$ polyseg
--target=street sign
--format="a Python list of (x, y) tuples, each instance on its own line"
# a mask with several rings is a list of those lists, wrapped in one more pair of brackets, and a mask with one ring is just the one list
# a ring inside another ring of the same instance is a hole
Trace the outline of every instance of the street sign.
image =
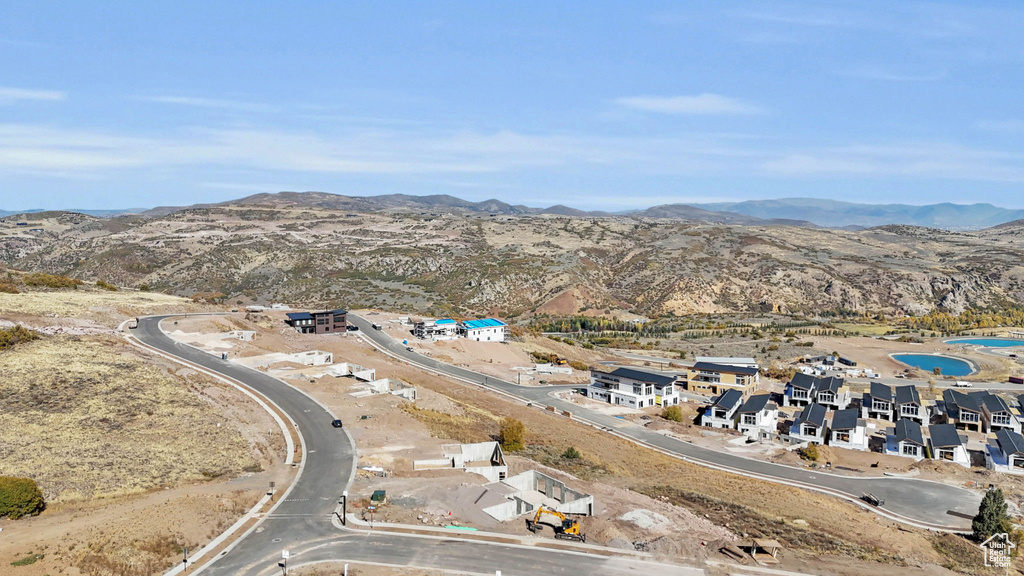
[(290, 555), (290, 552), (287, 550), (282, 550), (282, 558), (286, 560), (289, 559)]
[(367, 509), (371, 511), (376, 510), (376, 506), (370, 505)]

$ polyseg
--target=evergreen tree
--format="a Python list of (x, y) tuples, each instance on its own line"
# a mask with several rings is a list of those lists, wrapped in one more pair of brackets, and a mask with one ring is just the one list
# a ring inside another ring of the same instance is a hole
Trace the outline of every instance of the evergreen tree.
[(1001, 488), (987, 491), (981, 503), (977, 516), (973, 519), (972, 526), (973, 534), (976, 540), (983, 541), (997, 533), (1009, 532), (1011, 525), (1007, 510), (1008, 508)]

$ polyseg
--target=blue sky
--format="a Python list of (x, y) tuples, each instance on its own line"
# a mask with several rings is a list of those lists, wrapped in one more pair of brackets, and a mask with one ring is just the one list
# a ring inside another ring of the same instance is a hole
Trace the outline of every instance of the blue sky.
[(658, 204), (805, 196), (877, 203), (987, 202), (1024, 209), (1024, 82), (1024, 5), (1008, 2), (524, 2), (108, 2), (70, 3), (5, 1), (0, 19), (0, 209), (145, 207), (219, 201), (259, 192), (318, 190), (351, 195), (445, 193), (473, 200), (493, 198), (536, 206), (560, 203), (582, 208), (617, 210)]

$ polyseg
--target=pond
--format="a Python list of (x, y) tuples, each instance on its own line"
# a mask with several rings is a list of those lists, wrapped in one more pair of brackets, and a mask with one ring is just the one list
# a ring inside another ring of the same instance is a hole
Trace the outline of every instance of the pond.
[(946, 356), (925, 354), (895, 354), (891, 356), (896, 360), (905, 364), (930, 372), (936, 367), (940, 368), (942, 375), (953, 376), (965, 376), (970, 374), (974, 371), (971, 365), (967, 362), (959, 359)]
[(976, 345), (986, 347), (1024, 347), (1024, 340), (1020, 339), (979, 338), (962, 338), (964, 339), (947, 340), (946, 344), (963, 344)]

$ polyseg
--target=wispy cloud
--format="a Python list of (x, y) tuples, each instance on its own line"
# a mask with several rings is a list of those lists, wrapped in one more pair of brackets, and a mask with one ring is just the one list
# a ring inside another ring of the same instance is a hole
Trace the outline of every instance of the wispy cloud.
[(666, 114), (691, 115), (759, 114), (764, 112), (762, 107), (733, 98), (711, 93), (705, 93), (694, 96), (645, 96), (623, 97), (614, 101), (618, 105), (637, 110)]
[(271, 112), (275, 110), (274, 106), (258, 103), (200, 97), (169, 95), (136, 97), (137, 100), (161, 104), (240, 111), (247, 112)]
[(990, 120), (980, 121), (975, 124), (977, 128), (985, 131), (1010, 134), (1024, 133), (1024, 120), (1014, 119), (1007, 119), (1003, 120)]
[(867, 66), (863, 66), (837, 72), (838, 75), (871, 80), (895, 82), (934, 82), (946, 78), (947, 74), (945, 71), (939, 71), (919, 73), (907, 72), (898, 72), (879, 67)]
[(11, 104), (20, 101), (61, 101), (67, 99), (67, 94), (61, 91), (29, 89), (10, 87), (0, 87), (0, 105), (7, 104)]

